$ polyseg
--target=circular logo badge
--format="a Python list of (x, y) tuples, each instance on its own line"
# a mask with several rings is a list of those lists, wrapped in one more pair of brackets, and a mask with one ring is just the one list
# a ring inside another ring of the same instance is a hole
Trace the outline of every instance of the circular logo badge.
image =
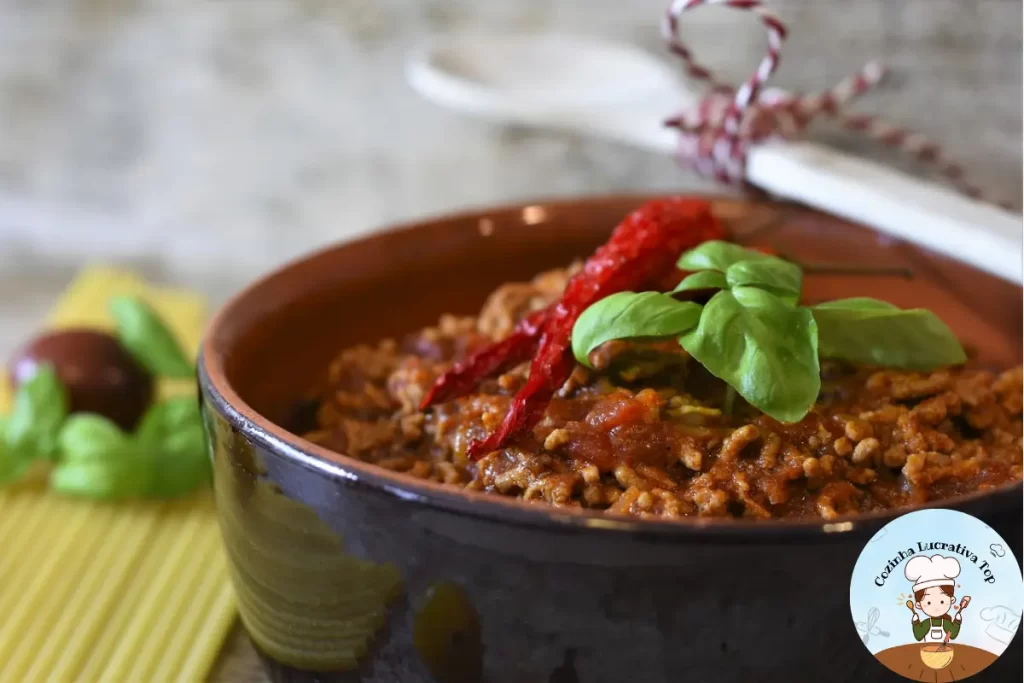
[(1021, 568), (1006, 542), (990, 527), (971, 515), (951, 510), (931, 509), (912, 512), (896, 519), (878, 531), (866, 545), (854, 568), (850, 593), (851, 613), (858, 632), (867, 649), (886, 667), (908, 679), (918, 681), (959, 680), (975, 674), (989, 666), (1004, 652), (1020, 629), (1024, 598)]

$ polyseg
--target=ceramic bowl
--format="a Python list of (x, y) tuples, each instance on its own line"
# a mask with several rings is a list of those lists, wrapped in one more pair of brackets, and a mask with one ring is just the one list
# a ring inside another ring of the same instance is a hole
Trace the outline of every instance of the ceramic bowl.
[(929, 645), (921, 648), (920, 654), (922, 662), (931, 669), (940, 670), (946, 668), (952, 661), (954, 657), (954, 648), (949, 646), (944, 647), (937, 645)]
[[(893, 514), (871, 515), (833, 522), (716, 520), (650, 521), (615, 518), (595, 511), (566, 510), (424, 482), (325, 450), (295, 435), (304, 429), (300, 398), (320, 378), (330, 359), (344, 346), (414, 330), (446, 312), (474, 313), (493, 287), (588, 255), (626, 213), (650, 197), (628, 196), (535, 203), (466, 213), (399, 227), (313, 254), (261, 279), (229, 302), (214, 319), (201, 349), (200, 377), (206, 423), (213, 445), (217, 504), (243, 622), (275, 680), (413, 682), (564, 683), (783, 680), (898, 680), (870, 657), (850, 617), (848, 595), (851, 572), (864, 542)], [(1021, 288), (904, 243), (808, 210), (766, 202), (720, 199), (714, 207), (739, 242), (771, 246), (802, 261), (893, 268), (881, 275), (808, 274), (804, 290), (813, 298), (874, 295), (904, 307), (929, 306), (951, 325), (982, 362), (1004, 367), (1021, 362)], [(1020, 549), (1022, 496), (1020, 484), (963, 496), (946, 504), (980, 516)], [(1011, 681), (1002, 668), (1021, 661), (1020, 640), (985, 674)]]

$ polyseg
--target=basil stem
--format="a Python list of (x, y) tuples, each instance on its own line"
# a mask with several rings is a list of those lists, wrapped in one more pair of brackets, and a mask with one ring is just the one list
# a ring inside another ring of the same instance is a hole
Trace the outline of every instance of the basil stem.
[(734, 410), (737, 393), (734, 387), (727, 385), (725, 396), (723, 402), (722, 412), (724, 415), (731, 416)]

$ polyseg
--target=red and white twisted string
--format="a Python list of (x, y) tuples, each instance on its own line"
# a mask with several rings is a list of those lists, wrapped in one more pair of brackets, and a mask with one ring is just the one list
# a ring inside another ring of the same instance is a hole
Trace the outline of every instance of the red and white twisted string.
[[(711, 85), (711, 91), (697, 105), (667, 120), (665, 124), (680, 130), (679, 159), (703, 174), (727, 183), (744, 181), (747, 152), (751, 145), (771, 139), (793, 139), (801, 136), (817, 115), (829, 116), (845, 128), (865, 135), (887, 146), (898, 148), (931, 167), (960, 191), (973, 198), (984, 198), (980, 188), (968, 182), (961, 167), (947, 158), (938, 144), (924, 136), (886, 122), (875, 116), (843, 113), (842, 107), (880, 82), (886, 73), (881, 64), (873, 61), (831, 89), (817, 94), (797, 96), (775, 92), (762, 92), (762, 88), (778, 67), (782, 45), (786, 38), (788, 28), (758, 0), (675, 0), (667, 12), (663, 25), (663, 34), (670, 50), (683, 60), (690, 76)], [(755, 72), (738, 90), (717, 80), (710, 70), (696, 62), (691, 51), (678, 38), (678, 28), (682, 12), (706, 5), (720, 5), (756, 13), (768, 31), (768, 50)]]

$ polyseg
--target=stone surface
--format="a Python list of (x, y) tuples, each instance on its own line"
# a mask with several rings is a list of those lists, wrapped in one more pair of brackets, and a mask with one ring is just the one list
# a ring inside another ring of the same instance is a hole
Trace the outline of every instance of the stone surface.
[[(183, 277), (212, 272), (238, 273), (237, 281), (325, 242), (354, 235), (390, 221), (474, 205), (533, 197), (634, 189), (676, 190), (709, 187), (665, 158), (603, 142), (567, 135), (497, 127), (458, 116), (422, 101), (405, 85), (402, 70), (407, 53), (433, 33), (454, 30), (568, 30), (625, 39), (664, 55), (657, 27), (666, 1), (523, 0), (515, 3), (438, 0), (410, 3), (399, 0), (49, 0), (5, 3), (0, 31), (0, 238), (69, 262), (98, 257), (149, 259)], [(776, 84), (799, 91), (828, 87), (870, 58), (880, 58), (896, 69), (892, 84), (857, 105), (862, 111), (883, 112), (942, 141), (981, 184), (1018, 202), (1021, 189), (1021, 7), (1012, 0), (931, 0), (849, 3), (785, 1), (776, 4), (793, 29)], [(708, 7), (688, 14), (684, 31), (702, 58), (737, 80), (750, 70), (763, 49), (762, 31), (750, 15)], [(871, 144), (824, 128), (816, 137), (886, 161), (897, 157)]]
[[(668, 0), (520, 0), (516, 2), (453, 0), (10, 0), (0, 5), (0, 246), (0, 355), (5, 356), (26, 336), (80, 265), (98, 258), (136, 267), (154, 280), (199, 287), (216, 303), (257, 274), (317, 245), (359, 234), (391, 221), (488, 203), (615, 190), (692, 190), (713, 188), (665, 158), (584, 137), (498, 127), (465, 119), (421, 101), (403, 82), (403, 61), (410, 50), (433, 33), (466, 29), (571, 31), (625, 39), (662, 55), (657, 23)], [(889, 86), (858, 103), (857, 111), (878, 112), (940, 140), (981, 185), (1021, 206), (1021, 4), (1016, 0), (865, 0), (861, 2), (780, 0), (773, 3), (792, 28), (776, 84), (796, 91), (828, 87), (868, 59), (879, 58), (896, 70)], [(751, 17), (713, 8), (688, 13), (684, 30), (700, 57), (736, 81), (748, 73), (763, 49), (763, 35)], [(825, 127), (815, 128), (815, 138), (914, 172), (921, 170), (878, 146)], [(244, 673), (234, 675), (229, 662), (220, 668), (224, 680), (250, 680)]]

